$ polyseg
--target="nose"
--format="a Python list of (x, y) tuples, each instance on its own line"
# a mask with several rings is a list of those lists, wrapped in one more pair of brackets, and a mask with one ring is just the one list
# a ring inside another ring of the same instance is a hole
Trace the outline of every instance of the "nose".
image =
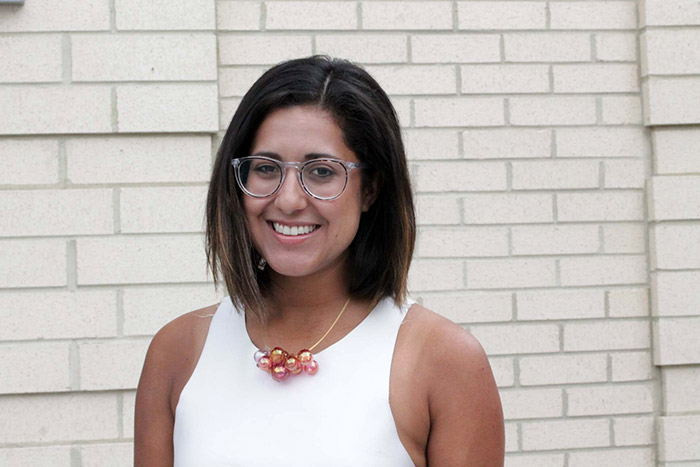
[(305, 208), (308, 203), (308, 197), (301, 185), (298, 175), (297, 169), (293, 167), (288, 167), (285, 178), (277, 193), (276, 192), (274, 203), (281, 211), (288, 214)]

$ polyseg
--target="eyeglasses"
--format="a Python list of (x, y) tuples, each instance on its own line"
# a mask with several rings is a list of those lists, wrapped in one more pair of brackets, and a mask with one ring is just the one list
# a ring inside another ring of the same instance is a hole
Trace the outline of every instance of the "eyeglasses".
[(317, 199), (324, 200), (332, 200), (338, 198), (346, 188), (350, 172), (355, 169), (366, 168), (366, 164), (349, 162), (336, 159), (326, 158), (315, 159), (304, 162), (284, 162), (262, 156), (251, 156), (232, 160), (236, 178), (239, 186), (247, 195), (258, 198), (268, 197), (276, 193), (284, 182), (286, 174), (288, 168), (296, 168), (299, 183), (307, 194)]

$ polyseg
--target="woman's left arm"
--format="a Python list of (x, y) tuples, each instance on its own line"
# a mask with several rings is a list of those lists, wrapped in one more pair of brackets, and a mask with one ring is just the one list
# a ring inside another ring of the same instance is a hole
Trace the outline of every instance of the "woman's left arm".
[(430, 416), (430, 432), (426, 451), (428, 466), (449, 467), (502, 467), (504, 462), (504, 424), (501, 404), (496, 384), (486, 354), (477, 340), (463, 328), (447, 320), (441, 321), (429, 336), (434, 351), (430, 352), (431, 374), (428, 396)]

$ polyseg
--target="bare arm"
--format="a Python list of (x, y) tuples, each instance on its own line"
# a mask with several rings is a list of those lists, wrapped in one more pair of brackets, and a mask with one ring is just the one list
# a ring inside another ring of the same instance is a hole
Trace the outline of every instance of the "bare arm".
[(427, 448), (428, 465), (444, 467), (502, 467), (504, 462), (504, 428), (502, 408), (495, 381), (485, 353), (476, 339), (456, 324), (446, 320), (436, 327), (430, 338), (435, 350), (431, 356), (432, 366), (431, 385), (428, 393), (431, 425)]

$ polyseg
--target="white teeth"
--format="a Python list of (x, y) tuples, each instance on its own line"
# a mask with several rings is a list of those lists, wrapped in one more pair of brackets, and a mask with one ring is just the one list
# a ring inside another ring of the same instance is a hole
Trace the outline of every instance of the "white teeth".
[(291, 236), (295, 236), (309, 233), (316, 229), (315, 225), (296, 226), (292, 226), (292, 227), (273, 222), (273, 227), (275, 231), (284, 235)]

